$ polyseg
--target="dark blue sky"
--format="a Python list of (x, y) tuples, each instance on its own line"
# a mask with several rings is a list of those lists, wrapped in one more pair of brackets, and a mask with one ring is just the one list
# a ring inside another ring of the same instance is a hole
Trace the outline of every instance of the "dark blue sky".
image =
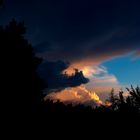
[[(119, 85), (140, 84), (139, 76), (140, 68), (140, 59), (131, 60), (140, 56), (140, 0), (72, 0), (6, 0), (5, 7), (1, 9), (0, 18), (0, 23), (5, 24), (9, 22), (12, 18), (16, 18), (19, 21), (24, 21), (27, 28), (27, 36), (32, 43), (36, 49), (36, 53), (40, 56), (50, 61), (55, 60), (69, 61), (73, 67), (78, 68), (82, 70), (87, 67), (102, 65), (107, 69), (105, 73), (107, 77), (111, 77), (117, 78)], [(129, 56), (126, 57), (122, 57), (127, 55)], [(129, 53), (134, 55), (128, 55)]]

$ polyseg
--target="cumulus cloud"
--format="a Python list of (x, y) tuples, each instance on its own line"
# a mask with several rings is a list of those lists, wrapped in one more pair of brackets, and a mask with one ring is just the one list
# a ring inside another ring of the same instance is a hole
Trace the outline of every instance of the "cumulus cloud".
[(82, 85), (80, 86), (71, 88), (67, 88), (62, 91), (59, 92), (55, 92), (50, 94), (45, 97), (45, 100), (50, 99), (55, 101), (60, 100), (61, 102), (68, 103), (72, 103), (73, 105), (80, 104), (90, 105), (90, 106), (94, 107), (98, 105), (101, 105), (102, 103), (102, 102), (98, 96), (97, 96), (95, 92), (89, 91), (86, 89), (84, 85)]

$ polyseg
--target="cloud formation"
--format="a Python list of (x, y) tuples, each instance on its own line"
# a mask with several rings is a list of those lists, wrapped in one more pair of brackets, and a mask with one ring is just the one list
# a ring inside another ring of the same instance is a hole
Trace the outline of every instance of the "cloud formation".
[[(20, 21), (24, 20), (28, 30), (27, 36), (31, 41), (34, 45), (34, 48), (37, 55), (43, 58), (46, 62), (42, 64), (40, 69), (41, 77), (45, 78), (48, 85), (52, 89), (61, 89), (70, 86), (70, 87), (79, 85), (82, 83), (86, 83), (83, 74), (79, 76), (73, 77), (69, 77), (64, 76), (64, 70), (68, 69), (72, 71), (74, 67), (82, 70), (86, 77), (90, 77), (90, 84), (100, 91), (100, 89), (104, 89), (104, 93), (108, 91), (108, 86), (117, 87), (118, 83), (117, 79), (114, 74), (109, 74), (106, 69), (97, 66), (103, 62), (110, 60), (116, 57), (124, 55), (129, 53), (133, 53), (133, 58), (140, 57), (140, 1), (138, 0), (78, 0), (21, 0), (7, 0), (6, 6), (1, 12), (0, 19), (1, 17), (0, 23), (3, 24), (7, 23), (11, 18), (15, 17)], [(62, 62), (57, 62), (58, 60), (70, 62), (70, 65)], [(46, 68), (46, 64), (51, 66)], [(82, 77), (77, 82), (78, 77)], [(96, 64), (96, 68), (91, 66), (95, 66)], [(48, 71), (48, 75), (46, 74)]]
[(63, 73), (64, 70), (68, 68), (69, 64), (70, 63), (66, 63), (61, 61), (52, 62), (46, 61), (44, 62), (39, 66), (38, 71), (39, 74), (42, 79), (44, 79), (44, 80), (46, 84), (46, 89), (47, 87), (46, 93), (57, 91), (64, 89), (68, 87), (73, 87), (80, 86), (82, 84), (86, 84), (89, 80), (86, 78), (84, 76), (82, 72), (83, 71), (78, 71), (76, 68), (74, 74), (70, 76), (68, 75), (66, 74), (68, 73)]
[(27, 35), (35, 45), (39, 43), (38, 48), (36, 46), (36, 52), (38, 52), (38, 55), (50, 61), (55, 60), (66, 60), (70, 62), (75, 67), (79, 68), (85, 65), (89, 65), (102, 63), (104, 61), (109, 60), (115, 57), (126, 54), (130, 52), (134, 52), (134, 56), (137, 57), (140, 55), (140, 38), (139, 40), (140, 32), (140, 8), (139, 10), (140, 2), (137, 0), (119, 0), (115, 1), (109, 0), (69, 0), (39, 0), (41, 1), (25, 0), (8, 0), (6, 8), (1, 12), (5, 14), (0, 23), (4, 23), (11, 18), (15, 17), (19, 20), (24, 20), (29, 30)]
[(62, 91), (58, 92), (55, 92), (48, 95), (44, 98), (45, 100), (50, 99), (55, 101), (60, 100), (62, 102), (67, 103), (65, 104), (72, 103), (74, 105), (78, 104), (82, 104), (89, 105), (93, 107), (98, 106), (96, 105), (101, 105), (102, 103), (102, 102), (98, 96), (97, 96), (95, 92), (88, 91), (85, 87), (86, 86), (82, 85), (80, 86), (71, 88), (67, 88)]

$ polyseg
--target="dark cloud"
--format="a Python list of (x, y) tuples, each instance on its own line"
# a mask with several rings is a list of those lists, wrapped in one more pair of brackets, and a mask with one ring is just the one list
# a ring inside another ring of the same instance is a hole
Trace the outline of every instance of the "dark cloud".
[[(51, 60), (56, 60), (60, 59), (78, 63), (86, 59), (97, 63), (107, 60), (120, 55), (123, 55), (130, 52), (137, 52), (134, 54), (139, 54), (140, 50), (140, 38), (139, 40), (140, 32), (140, 8), (139, 10), (140, 2), (137, 0), (119, 0), (115, 1), (109, 0), (71, 0), (47, 0), (45, 1), (42, 0), (38, 1), (22, 1), (13, 3), (13, 8), (15, 8), (12, 13), (19, 19), (24, 19), (29, 27), (29, 31), (28, 35), (34, 43), (45, 42), (46, 40), (50, 43), (48, 48), (48, 43), (44, 43), (35, 50), (39, 52), (39, 56), (42, 56)], [(20, 10), (17, 6), (22, 5)], [(19, 9), (20, 13), (14, 12)], [(12, 10), (12, 5), (10, 6)], [(24, 10), (26, 6), (26, 11)], [(7, 12), (8, 14), (9, 8)]]
[(81, 71), (75, 70), (75, 72), (72, 76), (68, 76), (65, 72), (63, 75), (63, 71), (68, 68), (69, 64), (70, 63), (66, 63), (61, 61), (54, 62), (50, 62), (46, 61), (47, 62), (42, 63), (39, 68), (38, 71), (39, 74), (41, 78), (45, 80), (47, 89), (48, 91), (49, 92), (61, 90), (68, 87), (72, 87), (79, 86), (79, 85), (87, 83), (89, 80), (83, 76), (83, 73)]
[[(65, 60), (69, 61), (73, 64), (74, 63), (80, 64), (82, 60), (84, 66), (87, 62), (91, 64), (99, 63), (120, 55), (123, 55), (133, 51), (136, 56), (139, 56), (140, 52), (140, 7), (140, 0), (58, 0), (7, 0), (6, 8), (2, 12), (2, 18), (1, 23), (5, 23), (12, 18), (15, 17), (19, 20), (24, 20), (26, 24), (28, 29), (28, 33), (27, 35), (34, 44), (40, 44), (35, 48), (39, 55), (46, 59), (51, 60)], [(41, 42), (46, 42), (46, 41), (50, 43), (40, 43)]]
[(47, 52), (52, 50), (50, 45), (49, 42), (45, 42), (47, 41), (40, 43), (34, 46), (34, 49), (35, 53), (39, 53), (37, 54)]

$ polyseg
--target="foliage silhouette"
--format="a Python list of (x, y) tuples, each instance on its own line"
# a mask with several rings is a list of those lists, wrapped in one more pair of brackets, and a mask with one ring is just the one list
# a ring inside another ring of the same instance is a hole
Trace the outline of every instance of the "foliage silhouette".
[(111, 104), (111, 106), (109, 107), (113, 112), (128, 113), (140, 113), (140, 87), (133, 88), (135, 87), (131, 86), (130, 90), (129, 88), (126, 88), (129, 94), (126, 98), (124, 95), (124, 92), (122, 91), (119, 92), (119, 96), (115, 96), (114, 93), (115, 92), (112, 92), (109, 100)]
[(41, 62), (41, 59), (35, 57), (31, 44), (24, 37), (25, 31), (26, 33), (26, 28), (24, 27), (24, 23), (18, 23), (14, 20), (13, 20), (5, 27), (0, 26), (0, 37), (1, 55), (4, 54), (3, 64), (2, 68), (4, 73), (5, 73), (4, 78), (4, 83), (5, 87), (3, 96), (3, 103), (6, 108), (6, 111), (10, 111), (25, 112), (30, 111), (28, 112), (35, 111), (39, 111), (42, 104), (42, 100), (41, 102), (42, 96), (43, 82), (38, 76), (36, 70), (38, 66)]

